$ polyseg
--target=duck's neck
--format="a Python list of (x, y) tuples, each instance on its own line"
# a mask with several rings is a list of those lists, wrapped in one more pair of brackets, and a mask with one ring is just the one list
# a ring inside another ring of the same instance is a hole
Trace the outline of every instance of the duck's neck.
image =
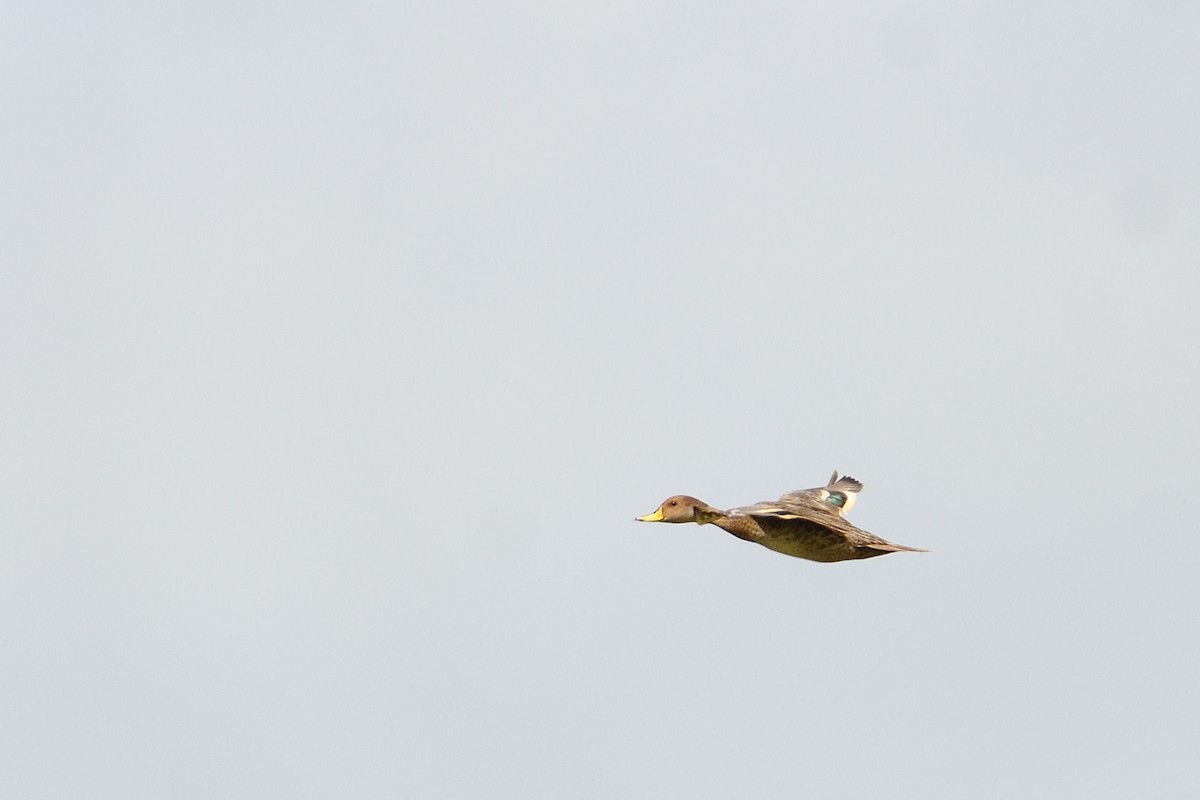
[(726, 531), (744, 540), (753, 541), (760, 539), (763, 534), (762, 530), (752, 518), (747, 516), (730, 516), (718, 509), (707, 507), (695, 511), (696, 522), (700, 524), (712, 523)]

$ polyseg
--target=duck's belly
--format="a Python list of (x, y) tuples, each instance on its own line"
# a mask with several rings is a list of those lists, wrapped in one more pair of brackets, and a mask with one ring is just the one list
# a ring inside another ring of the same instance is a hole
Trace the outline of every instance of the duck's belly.
[(791, 556), (821, 562), (833, 562), (855, 558), (854, 553), (847, 553), (844, 548), (822, 546), (818, 543), (806, 542), (795, 540), (762, 540), (758, 543), (770, 549)]
[(786, 537), (764, 537), (758, 540), (758, 543), (772, 550), (791, 556), (819, 562), (834, 562), (861, 559), (875, 554), (864, 548), (860, 548), (845, 542), (830, 542), (819, 537), (796, 536)]
[(856, 547), (822, 526), (815, 524), (798, 524), (791, 520), (786, 526), (772, 524), (775, 520), (744, 516), (732, 516), (717, 522), (719, 526), (740, 538), (757, 543), (772, 550), (794, 557), (821, 562), (833, 562), (864, 558), (874, 554), (865, 548)]

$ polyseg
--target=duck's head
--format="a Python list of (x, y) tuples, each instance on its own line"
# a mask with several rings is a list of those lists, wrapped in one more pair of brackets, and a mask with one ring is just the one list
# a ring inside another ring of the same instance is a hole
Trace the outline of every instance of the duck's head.
[(704, 524), (710, 522), (722, 513), (694, 497), (683, 495), (676, 495), (665, 500), (655, 512), (635, 519), (645, 522), (690, 523)]

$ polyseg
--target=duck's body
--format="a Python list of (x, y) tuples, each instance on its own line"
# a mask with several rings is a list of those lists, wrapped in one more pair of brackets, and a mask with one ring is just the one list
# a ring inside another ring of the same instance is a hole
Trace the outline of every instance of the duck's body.
[(679, 495), (666, 500), (656, 512), (637, 519), (650, 522), (713, 524), (740, 538), (791, 556), (822, 562), (862, 559), (899, 551), (924, 552), (919, 549), (891, 543), (853, 525), (843, 518), (863, 485), (852, 478), (839, 478), (837, 472), (826, 487), (789, 492), (775, 502), (763, 502), (724, 511), (712, 507), (692, 497)]

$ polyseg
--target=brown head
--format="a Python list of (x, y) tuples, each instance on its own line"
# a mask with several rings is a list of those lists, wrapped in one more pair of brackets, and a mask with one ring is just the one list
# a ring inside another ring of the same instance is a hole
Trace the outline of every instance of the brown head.
[(676, 495), (665, 500), (656, 511), (648, 515), (636, 518), (639, 522), (693, 523), (704, 524), (721, 515), (720, 511), (693, 497), (682, 495)]

